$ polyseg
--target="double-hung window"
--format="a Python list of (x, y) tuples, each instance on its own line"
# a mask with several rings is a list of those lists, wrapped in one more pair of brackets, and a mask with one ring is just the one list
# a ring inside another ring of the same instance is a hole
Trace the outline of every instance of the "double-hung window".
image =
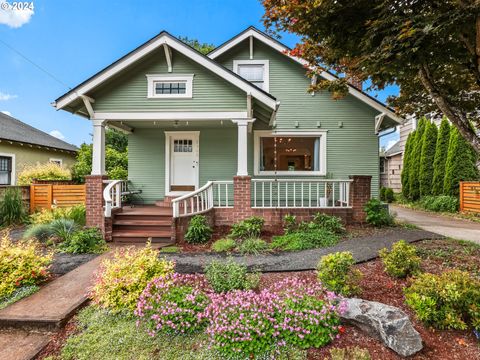
[(234, 60), (234, 72), (238, 74), (238, 75), (252, 83), (258, 87), (268, 92), (269, 90), (269, 60)]
[(178, 75), (170, 74), (160, 75), (151, 74), (147, 75), (148, 89), (147, 98), (192, 98), (193, 94), (193, 75)]
[(288, 132), (255, 131), (254, 156), (255, 175), (300, 175), (304, 176), (315, 175), (317, 176), (326, 175), (326, 132), (300, 133)]
[(10, 156), (5, 156), (1, 155), (0, 158), (0, 185), (13, 185), (12, 179), (13, 165), (13, 158)]

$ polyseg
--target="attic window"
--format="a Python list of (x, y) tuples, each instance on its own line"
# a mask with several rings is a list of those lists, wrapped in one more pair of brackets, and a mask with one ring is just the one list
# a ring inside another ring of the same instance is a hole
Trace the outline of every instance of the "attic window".
[(269, 60), (234, 60), (233, 64), (234, 72), (243, 78), (247, 80), (258, 87), (268, 92), (269, 90)]
[(148, 98), (192, 98), (193, 88), (193, 75), (175, 75), (147, 75), (148, 89)]

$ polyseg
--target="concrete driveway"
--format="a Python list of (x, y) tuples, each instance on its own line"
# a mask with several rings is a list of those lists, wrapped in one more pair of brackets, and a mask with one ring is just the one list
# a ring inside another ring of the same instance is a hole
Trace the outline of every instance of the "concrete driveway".
[(401, 206), (389, 205), (392, 212), (397, 214), (397, 220), (412, 224), (422, 229), (456, 239), (467, 240), (480, 244), (480, 223), (471, 222), (466, 220), (451, 218), (446, 216), (438, 215), (427, 212), (400, 207)]

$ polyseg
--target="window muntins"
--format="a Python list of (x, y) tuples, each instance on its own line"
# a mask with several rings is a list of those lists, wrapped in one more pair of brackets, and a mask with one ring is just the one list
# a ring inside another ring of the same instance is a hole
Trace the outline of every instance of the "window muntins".
[(386, 159), (382, 157), (380, 159), (380, 169), (379, 169), (381, 174), (385, 174), (386, 172)]
[(269, 60), (234, 60), (233, 65), (233, 69), (235, 73), (267, 92), (269, 91)]
[(14, 185), (15, 181), (15, 156), (12, 154), (0, 154), (0, 185)]
[(193, 98), (193, 75), (186, 75), (164, 74), (160, 75), (156, 74), (147, 74), (148, 89), (147, 98)]
[(321, 176), (326, 175), (326, 131), (304, 132), (282, 132), (274, 133), (270, 131), (255, 131), (254, 146), (254, 175), (280, 175), (295, 176), (299, 175), (304, 176)]

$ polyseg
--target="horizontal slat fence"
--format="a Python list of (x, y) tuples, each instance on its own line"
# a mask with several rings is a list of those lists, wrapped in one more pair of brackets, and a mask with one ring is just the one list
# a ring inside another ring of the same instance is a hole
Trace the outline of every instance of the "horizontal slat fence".
[(460, 211), (472, 212), (480, 214), (480, 182), (460, 182)]
[(32, 184), (30, 187), (30, 210), (31, 212), (42, 209), (50, 209), (54, 206), (59, 207), (69, 207), (81, 204), (85, 204), (86, 196), (86, 185), (63, 185), (41, 184)]

